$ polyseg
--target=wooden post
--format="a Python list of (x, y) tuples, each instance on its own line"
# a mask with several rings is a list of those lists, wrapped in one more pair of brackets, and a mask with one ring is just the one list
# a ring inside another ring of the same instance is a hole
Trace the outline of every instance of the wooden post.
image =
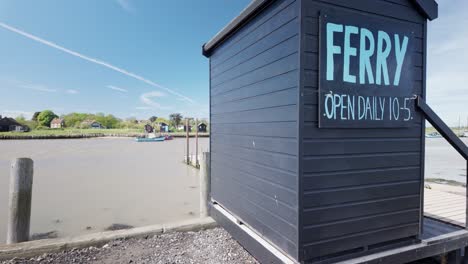
[(195, 153), (196, 157), (195, 155), (196, 162), (195, 166), (198, 168), (200, 165), (198, 153), (199, 153), (198, 148), (198, 142), (199, 144), (198, 139), (199, 141), (198, 134), (199, 133), (198, 128), (199, 124), (198, 123), (198, 119), (196, 119), (196, 149)]
[(449, 252), (445, 255), (443, 257), (441, 262), (444, 262), (448, 264), (461, 264), (462, 262), (461, 249), (459, 249)]
[(211, 181), (210, 152), (203, 152), (200, 167), (200, 218), (208, 217), (210, 215), (209, 211), (210, 207), (211, 195)]
[(186, 153), (187, 157), (186, 159), (187, 165), (190, 165), (190, 160), (189, 143), (189, 120), (187, 117), (186, 122), (186, 147), (187, 151)]
[(32, 193), (33, 175), (33, 160), (26, 158), (19, 158), (12, 162), (10, 178), (9, 207), (7, 238), (7, 244), (11, 244), (29, 241)]

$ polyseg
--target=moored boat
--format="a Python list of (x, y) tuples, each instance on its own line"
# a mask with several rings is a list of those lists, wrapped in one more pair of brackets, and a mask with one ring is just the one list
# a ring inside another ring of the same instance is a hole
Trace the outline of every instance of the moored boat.
[(163, 137), (148, 138), (144, 138), (138, 137), (140, 138), (135, 138), (135, 141), (138, 142), (161, 142), (165, 140), (165, 139), (164, 135)]
[(433, 132), (429, 134), (426, 134), (426, 138), (442, 138), (442, 136), (440, 134), (436, 132)]

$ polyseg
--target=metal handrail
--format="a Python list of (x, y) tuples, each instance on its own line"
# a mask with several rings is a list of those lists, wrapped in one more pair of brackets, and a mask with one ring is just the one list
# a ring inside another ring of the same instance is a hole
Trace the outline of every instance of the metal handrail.
[[(428, 105), (423, 98), (419, 97), (417, 99), (417, 107), (422, 111), (424, 115), (426, 120), (447, 140), (467, 162), (467, 179), (466, 185), (468, 189), (468, 147), (443, 121)], [(465, 228), (468, 229), (468, 192), (466, 192), (466, 211)]]

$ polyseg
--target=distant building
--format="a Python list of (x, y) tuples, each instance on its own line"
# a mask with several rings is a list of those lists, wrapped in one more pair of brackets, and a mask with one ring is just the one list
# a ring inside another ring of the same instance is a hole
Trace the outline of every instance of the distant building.
[[(188, 127), (188, 131), (191, 132), (192, 130), (192, 126), (189, 125)], [(187, 131), (187, 127), (185, 126), (183, 126), (184, 132), (186, 132)]]
[(29, 131), (29, 128), (26, 126), (24, 126), (17, 122), (15, 119), (6, 117), (2, 118), (2, 116), (0, 116), (0, 132), (25, 132)]
[(64, 128), (65, 126), (65, 124), (64, 119), (58, 118), (54, 118), (51, 122), (50, 128), (57, 129)]
[(85, 128), (98, 129), (104, 129), (107, 128), (100, 123), (94, 120), (86, 120), (81, 123), (81, 127)]
[(205, 123), (202, 123), (198, 124), (198, 132), (207, 132), (207, 125)]
[(163, 122), (162, 122), (159, 124), (160, 128), (160, 132), (169, 132), (169, 125)]

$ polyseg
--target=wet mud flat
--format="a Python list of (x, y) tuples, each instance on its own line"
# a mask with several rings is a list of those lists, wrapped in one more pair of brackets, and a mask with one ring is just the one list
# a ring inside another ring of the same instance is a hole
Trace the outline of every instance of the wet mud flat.
[[(35, 163), (31, 224), (31, 232), (36, 239), (71, 236), (107, 230), (113, 230), (171, 222), (198, 217), (199, 203), (199, 187), (198, 170), (183, 163), (186, 142), (183, 138), (164, 142), (139, 143), (129, 138), (95, 138), (97, 139), (49, 140), (16, 140), (0, 141), (0, 244), (5, 242), (7, 225), (9, 172), (11, 160), (18, 157), (31, 157)], [(208, 138), (200, 138), (200, 151), (208, 151)], [(194, 139), (191, 139), (191, 149), (195, 150)]]

